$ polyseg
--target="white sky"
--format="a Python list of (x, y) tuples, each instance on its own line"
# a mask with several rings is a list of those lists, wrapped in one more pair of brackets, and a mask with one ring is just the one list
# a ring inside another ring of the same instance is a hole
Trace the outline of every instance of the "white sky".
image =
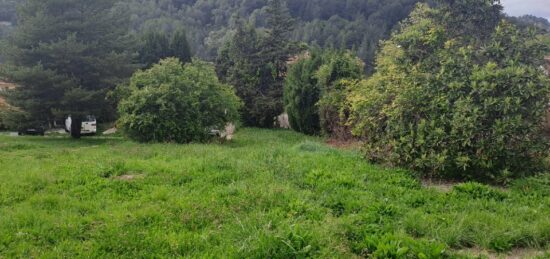
[(500, 0), (505, 8), (505, 12), (510, 15), (514, 16), (518, 16), (528, 14), (546, 18), (546, 19), (550, 20), (550, 0)]

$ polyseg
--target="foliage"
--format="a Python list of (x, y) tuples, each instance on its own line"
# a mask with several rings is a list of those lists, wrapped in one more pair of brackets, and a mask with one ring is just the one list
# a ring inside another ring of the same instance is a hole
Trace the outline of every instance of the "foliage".
[[(305, 136), (289, 131), (242, 129), (229, 144), (183, 145), (161, 144), (143, 145), (120, 138), (104, 137), (86, 138), (76, 142), (60, 136), (41, 138), (0, 136), (0, 252), (0, 256), (8, 258), (26, 256), (55, 258), (94, 257), (110, 258), (173, 257), (199, 258), (206, 257), (251, 258), (352, 258), (356, 257), (404, 255), (408, 258), (462, 258), (457, 250), (468, 250), (472, 247), (490, 251), (492, 256), (498, 256), (496, 252), (531, 251), (547, 251), (550, 243), (550, 198), (550, 175), (513, 181), (505, 199), (494, 199), (492, 195), (480, 195), (474, 199), (455, 191), (444, 192), (434, 188), (426, 188), (407, 171), (386, 169), (368, 164), (359, 153), (337, 150), (325, 145), (323, 139)], [(475, 189), (496, 189), (481, 185)]]
[[(355, 50), (367, 64), (367, 69), (372, 70), (375, 51), (380, 40), (387, 38), (394, 27), (409, 14), (418, 0), (379, 0), (361, 1), (351, 0), (347, 1), (337, 0), (285, 0), (292, 17), (296, 22), (290, 36), (292, 41), (299, 41), (325, 48), (342, 48)], [(120, 5), (121, 9), (128, 10), (132, 15), (132, 27), (137, 31), (171, 31), (179, 27), (186, 28), (188, 34), (191, 47), (199, 57), (208, 60), (215, 59), (220, 50), (225, 46), (224, 42), (232, 36), (237, 27), (235, 21), (239, 18), (260, 28), (268, 27), (269, 13), (268, 0), (219, 0), (215, 1), (207, 0), (184, 1), (180, 0), (124, 0)]]
[(139, 52), (139, 59), (141, 64), (148, 68), (157, 63), (162, 59), (170, 57), (178, 58), (181, 62), (186, 63), (191, 62), (192, 55), (185, 31), (179, 30), (170, 35), (165, 34), (167, 33), (154, 31), (145, 33), (142, 37), (142, 41)]
[(344, 139), (351, 137), (351, 131), (346, 125), (348, 114), (348, 105), (346, 99), (348, 92), (355, 88), (357, 81), (363, 78), (364, 64), (361, 60), (356, 57), (349, 52), (333, 52), (326, 55), (324, 63), (317, 72), (316, 75), (321, 93), (321, 97), (317, 105), (319, 110), (321, 129), (324, 134)]
[(16, 129), (16, 121), (14, 121), (14, 118), (20, 116), (16, 116), (16, 110), (15, 110), (11, 107), (4, 105), (0, 102), (0, 130)]
[[(235, 86), (236, 92), (243, 102), (243, 106), (241, 112), (241, 117), (245, 125), (252, 125), (256, 126), (261, 124), (272, 125), (271, 121), (274, 116), (267, 115), (267, 119), (263, 114), (264, 111), (270, 111), (275, 105), (277, 101), (277, 97), (266, 99), (261, 97), (268, 95), (271, 89), (260, 89), (261, 85), (260, 70), (265, 70), (266, 68), (259, 60), (260, 38), (255, 28), (249, 25), (240, 24), (232, 39), (220, 53), (216, 63), (217, 74), (222, 81)], [(263, 106), (264, 102), (269, 102), (270, 105)]]
[(16, 9), (17, 1), (19, 0), (0, 0), (0, 22), (8, 22), (15, 23), (16, 21)]
[(265, 33), (258, 33), (257, 29), (250, 24), (245, 24), (240, 20), (234, 35), (226, 44), (225, 48), (221, 50), (217, 62), (217, 73), (223, 81), (236, 87), (237, 94), (244, 102), (242, 113), (243, 122), (248, 126), (270, 128), (274, 126), (275, 118), (284, 112), (283, 101), (283, 87), (284, 79), (287, 73), (287, 62), (298, 50), (297, 44), (289, 40), (293, 22), (286, 7), (281, 0), (270, 0), (267, 10), (268, 21)]
[(508, 17), (508, 19), (519, 27), (528, 27), (533, 26), (544, 31), (548, 33), (550, 33), (550, 21), (544, 18), (538, 17), (531, 15), (522, 15), (524, 16), (516, 17)]
[(176, 58), (167, 58), (148, 70), (138, 72), (131, 78), (130, 87), (132, 91), (129, 97), (122, 101), (119, 108), (120, 116), (118, 125), (131, 139), (143, 142), (173, 142), (178, 143), (199, 142), (207, 140), (210, 136), (210, 131), (214, 129), (223, 129), (227, 123), (236, 122), (238, 118), (239, 101), (233, 91), (232, 87), (220, 83), (212, 66), (204, 62), (198, 61), (183, 66)]
[(84, 0), (69, 0), (61, 2), (54, 0), (27, 0), (18, 10), (18, 25), (8, 38), (8, 48), (5, 52), (6, 64), (3, 75), (19, 86), (7, 94), (7, 101), (14, 106), (20, 108), (30, 115), (30, 118), (47, 123), (71, 114), (76, 117), (92, 113), (109, 120), (108, 114), (112, 114), (114, 107), (110, 107), (105, 100), (105, 93), (134, 71), (135, 67), (132, 63), (131, 45), (127, 36), (128, 17), (123, 13), (113, 10), (115, 3), (111, 0), (88, 1)]
[[(483, 42), (460, 36), (464, 33), (450, 34), (444, 21), (439, 18), (454, 15), (446, 9), (433, 9), (421, 4), (410, 18), (392, 38), (384, 43), (378, 58), (377, 72), (350, 95), (352, 106), (351, 122), (354, 126), (354, 132), (366, 139), (366, 156), (372, 161), (385, 162), (418, 170), (430, 176), (447, 176), (502, 181), (510, 177), (530, 173), (546, 153), (546, 143), (541, 130), (542, 120), (546, 112), (550, 84), (539, 68), (545, 48), (533, 34), (517, 30), (514, 26), (504, 21), (488, 32), (471, 32), (489, 35)], [(488, 4), (487, 8), (491, 10), (496, 8)]]
[(330, 136), (342, 138), (350, 137), (350, 130), (345, 126), (347, 118), (347, 107), (346, 100), (347, 92), (351, 90), (363, 76), (364, 70), (364, 63), (350, 52), (329, 50), (323, 51), (314, 49), (304, 57), (298, 57), (297, 63), (291, 66), (285, 85), (285, 106), (292, 128), (299, 132), (310, 134), (317, 134), (321, 132)]
[(291, 65), (287, 76), (285, 80), (284, 91), (285, 110), (288, 114), (291, 127), (296, 131), (311, 135), (315, 135), (320, 133), (320, 124), (319, 111), (317, 106), (320, 96), (320, 91), (316, 76), (317, 71), (322, 64), (322, 54), (320, 50), (314, 50), (306, 55), (311, 56), (300, 57), (296, 63)]
[(393, 234), (386, 234), (388, 235), (367, 237), (355, 248), (363, 255), (370, 258), (420, 258), (418, 259), (427, 258), (440, 258), (445, 256), (445, 245), (436, 242), (424, 240), (416, 240), (406, 236), (401, 236)]
[(472, 44), (479, 44), (491, 36), (493, 30), (500, 22), (503, 17), (502, 11), (503, 7), (500, 0), (436, 0), (439, 3), (438, 8), (442, 11), (431, 13), (440, 24), (451, 39), (460, 40)]
[(482, 199), (502, 201), (509, 197), (504, 191), (497, 190), (488, 186), (478, 183), (472, 182), (470, 183), (465, 183), (457, 185), (453, 187), (453, 191), (458, 195), (464, 195), (471, 199)]

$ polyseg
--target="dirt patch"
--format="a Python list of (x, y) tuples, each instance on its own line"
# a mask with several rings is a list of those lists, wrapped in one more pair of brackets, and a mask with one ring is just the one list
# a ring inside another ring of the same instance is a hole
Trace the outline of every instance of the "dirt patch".
[(353, 139), (349, 140), (332, 139), (328, 139), (326, 143), (330, 146), (338, 149), (351, 150), (360, 150), (362, 146), (362, 142), (358, 140)]
[(125, 181), (131, 181), (139, 179), (143, 179), (145, 176), (142, 174), (128, 174), (124, 175), (113, 177), (114, 180)]
[(447, 193), (452, 191), (454, 186), (460, 184), (460, 182), (447, 181), (443, 180), (423, 179), (422, 182), (422, 186), (425, 188), (433, 188), (441, 192)]

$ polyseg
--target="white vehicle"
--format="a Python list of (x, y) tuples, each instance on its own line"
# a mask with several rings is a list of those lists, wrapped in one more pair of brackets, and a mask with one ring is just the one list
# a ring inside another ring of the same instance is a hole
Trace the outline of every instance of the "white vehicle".
[[(81, 128), (81, 134), (84, 135), (93, 135), (97, 133), (97, 122), (95, 117), (91, 115), (90, 115), (83, 117)], [(72, 120), (71, 116), (68, 116), (65, 122), (65, 129), (67, 132), (71, 132)]]

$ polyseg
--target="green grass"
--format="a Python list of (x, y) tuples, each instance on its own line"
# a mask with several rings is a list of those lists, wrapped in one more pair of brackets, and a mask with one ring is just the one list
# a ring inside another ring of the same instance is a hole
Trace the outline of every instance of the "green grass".
[(471, 183), (459, 185), (449, 192), (424, 187), (406, 171), (385, 169), (368, 164), (357, 153), (332, 149), (323, 144), (321, 140), (286, 131), (244, 129), (239, 132), (232, 143), (203, 145), (139, 144), (116, 138), (85, 138), (77, 142), (67, 138), (14, 137), (0, 136), (0, 258), (23, 257), (117, 257), (238, 257), (269, 258), (308, 257), (343, 258), (367, 256), (424, 258), (457, 257), (456, 250), (472, 247), (498, 252), (507, 252), (517, 248), (529, 248), (548, 252), (550, 241), (550, 179), (549, 175), (517, 181), (507, 190)]

